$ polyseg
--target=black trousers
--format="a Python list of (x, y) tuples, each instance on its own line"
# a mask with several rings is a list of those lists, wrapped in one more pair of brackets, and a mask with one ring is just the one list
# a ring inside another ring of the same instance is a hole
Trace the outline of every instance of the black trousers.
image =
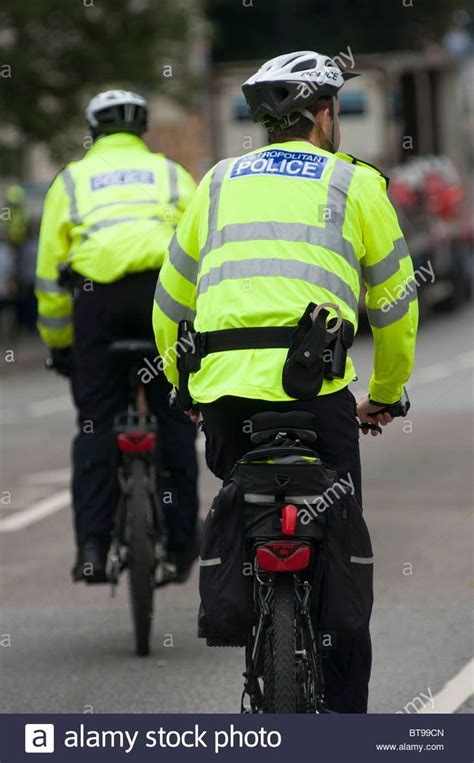
[[(73, 470), (73, 500), (77, 543), (82, 544), (86, 539), (93, 538), (109, 543), (118, 497), (118, 487), (114, 466), (115, 441), (112, 429), (115, 415), (128, 407), (128, 369), (126, 359), (119, 359), (108, 352), (108, 346), (115, 340), (128, 338), (153, 339), (151, 316), (157, 271), (129, 274), (116, 282), (108, 284), (93, 283), (87, 279), (77, 278), (74, 303), (74, 332), (73, 369), (71, 380), (73, 397), (77, 410), (77, 433), (72, 447)], [(163, 505), (169, 528), (169, 550), (179, 550), (189, 547), (194, 541), (198, 508), (197, 485), (198, 470), (195, 448), (195, 427), (183, 413), (169, 408), (168, 397), (171, 387), (161, 372), (144, 386), (149, 407), (158, 418), (161, 475), (159, 488), (166, 492), (167, 498)]]
[[(206, 459), (209, 467), (217, 477), (226, 482), (236, 461), (251, 448), (249, 418), (257, 412), (303, 410), (316, 415), (318, 440), (314, 446), (325, 465), (335, 470), (341, 478), (351, 474), (358, 502), (362, 505), (360, 456), (359, 449), (359, 431), (356, 419), (356, 402), (350, 390), (346, 388), (338, 392), (316, 398), (311, 402), (295, 401), (273, 402), (232, 397), (224, 397), (212, 403), (200, 405), (204, 420), (204, 429), (206, 436)], [(369, 629), (356, 638), (338, 636), (336, 648), (328, 652), (322, 663), (326, 682), (326, 695), (329, 708), (340, 713), (367, 713), (368, 691), (371, 667), (371, 643)]]

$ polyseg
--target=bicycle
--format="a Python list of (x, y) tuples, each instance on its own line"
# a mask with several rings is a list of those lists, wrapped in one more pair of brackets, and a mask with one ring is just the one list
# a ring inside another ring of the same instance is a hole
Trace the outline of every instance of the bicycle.
[[(108, 562), (107, 582), (111, 584), (111, 595), (114, 596), (121, 572), (128, 568), (129, 576), (129, 593), (134, 629), (136, 655), (149, 656), (154, 590), (174, 581), (176, 577), (176, 565), (166, 557), (167, 528), (157, 490), (159, 466), (157, 456), (158, 425), (156, 417), (148, 411), (145, 401), (142, 397), (139, 370), (146, 359), (153, 360), (156, 356), (156, 347), (153, 342), (140, 339), (128, 339), (113, 342), (107, 350), (120, 359), (128, 370), (128, 400), (127, 409), (115, 417), (113, 427), (116, 443), (115, 466), (119, 488), (119, 500), (115, 517)], [(74, 295), (76, 276), (69, 263), (58, 266), (58, 284)], [(45, 365), (48, 370), (58, 370), (52, 359), (48, 358)]]
[[(327, 516), (312, 523), (311, 532), (303, 532), (298, 519), (299, 508), (287, 498), (279, 504), (275, 497), (260, 493), (258, 491), (243, 495), (247, 507), (244, 512), (246, 558), (251, 562), (253, 570), (253, 593), (254, 625), (246, 637), (246, 662), (241, 707), (241, 713), (331, 713), (326, 704), (318, 616), (322, 592)], [(317, 441), (315, 416), (300, 411), (293, 413), (262, 413), (252, 417), (252, 443), (270, 447), (259, 456), (271, 455), (267, 462), (275, 465), (309, 461), (321, 463), (314, 448)], [(394, 417), (406, 415), (411, 404), (405, 391), (402, 400), (384, 409)], [(280, 479), (283, 495), (285, 486), (285, 468), (279, 467), (281, 474), (274, 472), (273, 481)], [(381, 430), (377, 424), (363, 422), (359, 428)], [(249, 462), (255, 468), (255, 449)], [(300, 507), (304, 499), (300, 496), (295, 498)], [(260, 469), (269, 468), (262, 460)], [(284, 458), (278, 458), (279, 448)], [(260, 478), (261, 486), (266, 481)]]
[(153, 343), (141, 340), (121, 340), (110, 344), (109, 352), (126, 359), (129, 369), (129, 400), (127, 410), (115, 417), (114, 426), (117, 447), (116, 452), (116, 466), (120, 492), (109, 557), (110, 567), (109, 579), (114, 596), (121, 572), (128, 568), (130, 602), (134, 627), (136, 654), (143, 657), (150, 653), (150, 640), (153, 612), (154, 589), (173, 581), (176, 569), (166, 558), (167, 529), (160, 502), (157, 495), (157, 480), (158, 466), (156, 453), (158, 432), (156, 417), (141, 404), (140, 395), (141, 386), (138, 371), (145, 358), (156, 357), (156, 349)]
[[(302, 713), (327, 711), (324, 704), (324, 684), (316, 632), (312, 621), (310, 606), (319, 548), (323, 540), (323, 527), (315, 525), (313, 537), (297, 537), (297, 507), (287, 501), (280, 509), (281, 528), (278, 532), (252, 531), (252, 523), (247, 527), (246, 538), (248, 557), (252, 562), (254, 571), (253, 596), (256, 624), (247, 636), (245, 682), (241, 705), (241, 713)], [(252, 418), (253, 441), (260, 443), (271, 440), (273, 448), (281, 442), (287, 454), (289, 446), (295, 448), (295, 455), (303, 449), (313, 446), (316, 440), (313, 415), (298, 412), (296, 420), (290, 414), (258, 414)], [(272, 524), (275, 528), (275, 508), (266, 512), (273, 515)], [(246, 695), (251, 703), (245, 706)]]

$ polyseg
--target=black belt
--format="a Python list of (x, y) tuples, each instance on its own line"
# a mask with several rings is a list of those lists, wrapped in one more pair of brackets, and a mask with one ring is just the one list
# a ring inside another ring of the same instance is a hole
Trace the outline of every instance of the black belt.
[(255, 327), (218, 330), (197, 334), (197, 345), (199, 358), (203, 358), (210, 354), (220, 352), (232, 350), (239, 350), (285, 348), (289, 348), (296, 326), (287, 327)]

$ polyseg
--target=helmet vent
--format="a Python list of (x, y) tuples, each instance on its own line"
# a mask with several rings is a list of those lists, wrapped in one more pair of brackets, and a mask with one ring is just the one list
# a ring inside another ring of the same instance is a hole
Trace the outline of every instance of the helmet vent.
[(300, 62), (291, 67), (292, 72), (302, 71), (313, 70), (317, 68), (317, 61), (313, 59), (314, 60)]

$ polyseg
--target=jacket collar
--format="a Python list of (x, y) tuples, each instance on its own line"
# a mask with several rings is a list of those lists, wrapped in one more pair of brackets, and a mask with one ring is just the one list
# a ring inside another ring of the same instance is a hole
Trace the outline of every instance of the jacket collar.
[(149, 150), (147, 146), (141, 138), (130, 133), (120, 132), (102, 136), (96, 140), (87, 153), (89, 154), (101, 150), (111, 148), (133, 148), (149, 152)]

